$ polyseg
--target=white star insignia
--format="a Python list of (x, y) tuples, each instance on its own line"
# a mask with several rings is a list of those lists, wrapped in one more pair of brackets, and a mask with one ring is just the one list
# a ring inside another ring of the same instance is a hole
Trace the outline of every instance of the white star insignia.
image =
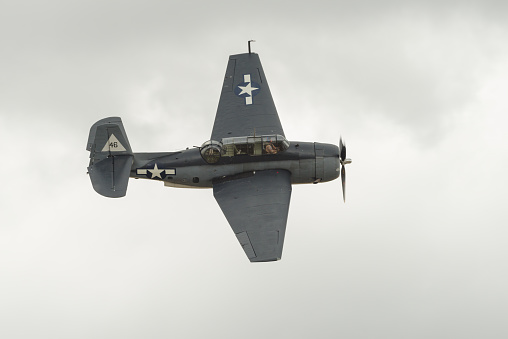
[(162, 170), (158, 169), (157, 164), (155, 164), (154, 169), (148, 169), (148, 171), (152, 173), (152, 179), (157, 177), (162, 179), (161, 174), (164, 170)]
[(246, 94), (244, 93), (246, 93), (250, 96), (252, 96), (252, 91), (259, 89), (251, 86), (251, 83), (248, 83), (247, 86), (237, 86), (242, 90), (238, 95)]

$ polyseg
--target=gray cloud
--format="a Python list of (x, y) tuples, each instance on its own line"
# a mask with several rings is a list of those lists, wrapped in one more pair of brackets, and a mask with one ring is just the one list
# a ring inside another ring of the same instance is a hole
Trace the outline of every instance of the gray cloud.
[[(508, 164), (505, 148), (507, 68), (505, 4), (500, 2), (351, 2), (321, 1), (304, 4), (262, 1), (255, 4), (232, 2), (66, 2), (5, 4), (0, 12), (0, 94), (1, 192), (0, 261), (0, 336), (12, 338), (97, 337), (237, 337), (239, 332), (246, 337), (447, 338), (505, 337), (506, 291), (506, 221), (502, 189), (508, 184), (503, 171)], [(92, 189), (85, 170), (88, 163), (85, 145), (90, 125), (102, 116), (121, 115), (134, 151), (174, 150), (200, 143), (209, 138), (228, 55), (245, 52), (247, 39), (256, 39), (253, 49), (260, 55), (288, 138), (336, 143), (341, 133), (346, 139), (353, 162), (348, 169), (348, 203), (341, 204), (340, 183), (294, 187), (283, 260), (274, 264), (249, 265), (210, 191), (169, 189), (149, 181), (131, 181), (127, 197), (118, 200), (99, 197)]]

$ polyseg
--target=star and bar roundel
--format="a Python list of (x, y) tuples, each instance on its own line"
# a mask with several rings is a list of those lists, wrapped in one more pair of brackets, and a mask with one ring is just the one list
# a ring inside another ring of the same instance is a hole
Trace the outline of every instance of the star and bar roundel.
[(261, 87), (258, 83), (251, 81), (251, 74), (246, 74), (243, 76), (245, 81), (239, 84), (235, 87), (234, 92), (236, 95), (245, 99), (245, 105), (252, 105), (253, 103), (253, 97), (257, 95), (259, 92)]
[(146, 175), (147, 178), (152, 179), (165, 179), (167, 176), (176, 175), (176, 169), (174, 168), (165, 169), (163, 168), (158, 168), (158, 167), (157, 163), (155, 163), (152, 168), (140, 168), (135, 171), (139, 175)]

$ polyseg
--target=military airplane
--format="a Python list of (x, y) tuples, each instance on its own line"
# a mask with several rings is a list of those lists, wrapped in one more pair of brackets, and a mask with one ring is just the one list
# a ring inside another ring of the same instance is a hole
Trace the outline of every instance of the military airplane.
[(114, 198), (126, 196), (129, 178), (156, 180), (169, 187), (190, 188), (213, 188), (213, 194), (249, 260), (254, 263), (281, 260), (291, 193), (293, 184), (318, 183), (330, 181), (341, 176), (343, 196), (345, 202), (345, 165), (352, 162), (346, 156), (346, 147), (341, 138), (339, 145), (311, 142), (288, 141), (285, 136), (258, 54), (251, 52), (249, 41), (249, 53), (230, 55), (210, 140), (197, 147), (174, 152), (154, 153), (134, 153), (127, 138), (122, 121), (119, 117), (110, 117), (98, 121), (91, 127), (87, 146), (90, 156), (88, 171), (94, 190), (104, 196)]

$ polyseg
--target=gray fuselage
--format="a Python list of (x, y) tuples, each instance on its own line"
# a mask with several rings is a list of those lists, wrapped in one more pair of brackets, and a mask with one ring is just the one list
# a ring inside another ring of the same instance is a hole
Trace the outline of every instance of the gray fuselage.
[(216, 164), (209, 164), (202, 157), (199, 148), (186, 149), (178, 152), (164, 153), (135, 153), (130, 177), (163, 181), (166, 186), (192, 188), (212, 188), (215, 182), (250, 172), (275, 169), (288, 170), (291, 174), (291, 184), (299, 184), (325, 182), (338, 178), (340, 171), (339, 149), (336, 145), (311, 142), (291, 142), (288, 149), (277, 154), (267, 154), (255, 156), (251, 155), (222, 156)]

